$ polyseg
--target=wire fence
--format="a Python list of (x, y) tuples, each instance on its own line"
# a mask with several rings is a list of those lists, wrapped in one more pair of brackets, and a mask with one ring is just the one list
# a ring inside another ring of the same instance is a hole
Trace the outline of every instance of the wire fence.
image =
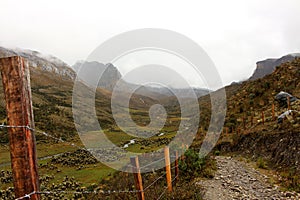
[[(15, 199), (18, 200), (29, 198), (33, 195), (38, 194), (42, 194), (46, 195), (53, 194), (105, 194), (107, 195), (119, 193), (138, 193), (147, 191), (151, 187), (153, 186), (166, 175), (166, 172), (163, 173), (142, 190), (112, 190), (90, 191), (65, 191), (61, 190), (41, 191), (34, 191), (30, 193), (25, 195), (21, 197)], [(18, 125), (17, 126), (11, 125), (0, 124), (0, 129), (7, 128), (25, 128), (36, 133), (41, 134), (58, 142), (64, 143), (82, 150), (89, 150), (72, 142), (69, 142), (60, 138), (54, 136), (45, 132), (40, 130), (34, 129), (28, 126)], [(141, 167), (140, 166), (138, 170), (146, 168), (159, 162), (163, 161), (166, 158), (162, 158), (155, 161), (145, 165)], [(251, 120), (251, 126), (249, 127), (247, 121), (245, 126), (247, 131), (251, 130), (252, 129), (258, 125), (262, 123), (261, 122), (253, 123)], [(161, 199), (167, 191), (167, 187), (165, 187), (163, 191), (158, 197), (157, 199)], [(178, 175), (173, 178), (172, 183), (178, 178)], [(128, 167), (134, 168), (136, 167), (129, 164), (128, 163)], [(170, 155), (171, 158), (174, 158), (175, 156)], [(175, 166), (170, 169), (171, 170), (175, 168)]]
[[(28, 198), (30, 199), (32, 195), (39, 194), (43, 194), (47, 195), (52, 194), (73, 194), (71, 195), (78, 194), (104, 194), (108, 195), (120, 193), (136, 193), (145, 192), (158, 182), (161, 179), (166, 175), (166, 172), (165, 172), (153, 181), (146, 187), (142, 190), (110, 190), (102, 191), (104, 190), (98, 191), (66, 191), (60, 190), (42, 191), (34, 191), (21, 197), (14, 199), (16, 200), (20, 200)], [(167, 188), (166, 186), (163, 191), (158, 197), (157, 199), (161, 199), (166, 192)], [(176, 175), (172, 180), (172, 184), (178, 177), (178, 175)], [(176, 168), (175, 167), (175, 166), (171, 168), (172, 169)]]
[[(21, 197), (15, 199), (17, 200), (26, 199), (31, 197), (33, 195), (37, 195), (35, 194), (41, 195), (41, 194), (45, 195), (56, 194), (69, 194), (73, 195), (78, 194), (95, 194), (93, 195), (102, 194), (109, 195), (113, 194), (128, 193), (136, 193), (145, 192), (155, 185), (158, 181), (162, 179), (166, 176), (166, 172), (163, 173), (142, 190), (111, 190), (89, 191), (90, 190), (82, 191), (76, 191), (58, 190), (34, 191)], [(25, 128), (36, 133), (41, 134), (58, 142), (67, 144), (82, 150), (89, 150), (85, 148), (74, 143), (66, 141), (59, 137), (59, 138), (40, 130), (34, 129), (28, 126), (18, 126), (1, 124), (0, 129), (7, 128)], [(166, 158), (162, 158), (155, 161), (145, 165), (141, 167), (139, 167), (139, 169), (143, 169), (155, 164), (164, 160)], [(157, 199), (160, 199), (165, 195), (168, 188), (164, 186), (163, 192), (158, 195)], [(172, 179), (171, 183), (173, 183), (178, 177), (178, 175)], [(255, 127), (258, 124), (252, 124), (251, 128)], [(136, 167), (129, 164), (128, 167), (134, 168)], [(174, 158), (175, 156), (170, 155), (170, 157)], [(170, 169), (172, 170), (177, 166), (175, 166)]]
[[(168, 188), (166, 186), (164, 190), (162, 193), (161, 193), (157, 199), (157, 200), (161, 199), (166, 192)], [(171, 183), (172, 183), (177, 179), (178, 175), (177, 175), (172, 179)]]
[[(136, 193), (145, 192), (147, 191), (166, 175), (166, 172), (163, 172), (162, 175), (161, 175), (153, 181), (147, 186), (142, 190), (118, 190), (92, 191), (66, 191), (60, 190), (42, 191), (35, 191), (29, 194), (19, 198), (17, 199), (24, 199), (29, 197), (35, 194), (47, 194), (45, 195), (54, 194), (96, 194), (104, 194), (108, 195), (120, 193)], [(167, 188), (166, 186), (163, 191), (158, 197), (157, 199), (161, 199), (166, 192)], [(172, 179), (172, 184), (178, 177), (178, 175)], [(176, 165), (171, 168), (171, 170), (175, 169)]]
[[(16, 198), (15, 200), (29, 199), (34, 195), (39, 195), (44, 194), (42, 195), (59, 194), (92, 194), (96, 195), (99, 194), (103, 194), (107, 195), (125, 193), (138, 193), (147, 191), (153, 186), (160, 180), (164, 178), (166, 176), (166, 172), (163, 172), (162, 174), (150, 183), (142, 190), (109, 190), (91, 191), (87, 190), (83, 191), (76, 191), (58, 190), (32, 191), (32, 192), (21, 197)], [(82, 150), (89, 150), (76, 144), (71, 142), (66, 141), (61, 138), (59, 138), (40, 130), (34, 129), (28, 126), (14, 125), (10, 125), (0, 124), (0, 129), (7, 128), (25, 128), (36, 133), (37, 133), (41, 134), (58, 142), (64, 143)], [(166, 158), (162, 158), (155, 161), (145, 165), (141, 167), (139, 167), (139, 169), (143, 169), (155, 164), (164, 160)], [(165, 194), (166, 190), (165, 188), (164, 191), (159, 195), (157, 199), (159, 199)], [(136, 168), (130, 164), (129, 164), (127, 166), (132, 168)], [(178, 175), (172, 180), (172, 184), (174, 181), (178, 176)], [(170, 169), (172, 170), (175, 169), (176, 165)], [(175, 156), (170, 155), (170, 157), (175, 158)]]

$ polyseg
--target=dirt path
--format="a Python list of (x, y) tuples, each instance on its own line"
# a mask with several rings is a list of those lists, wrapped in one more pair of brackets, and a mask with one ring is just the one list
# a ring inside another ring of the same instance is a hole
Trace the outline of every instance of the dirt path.
[(295, 193), (291, 192), (281, 192), (277, 186), (273, 187), (268, 183), (268, 177), (262, 174), (248, 165), (231, 157), (217, 156), (216, 158), (218, 170), (217, 171), (214, 178), (210, 180), (206, 180), (198, 182), (205, 190), (204, 200), (220, 200), (247, 199), (251, 200), (270, 199), (300, 199), (300, 194)]

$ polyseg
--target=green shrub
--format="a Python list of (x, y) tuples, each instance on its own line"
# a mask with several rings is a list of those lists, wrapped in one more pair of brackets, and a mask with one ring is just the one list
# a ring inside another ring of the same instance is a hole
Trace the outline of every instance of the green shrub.
[(283, 180), (282, 182), (285, 187), (289, 190), (293, 190), (297, 192), (300, 192), (300, 176), (298, 171), (294, 168), (296, 167), (292, 167), (286, 172), (281, 172), (281, 174), (280, 174)]
[(179, 167), (181, 174), (183, 174), (186, 179), (190, 179), (195, 177), (199, 177), (212, 178), (216, 169), (216, 165), (215, 161), (206, 157), (202, 159), (199, 155), (199, 153), (192, 149), (190, 149), (186, 151), (184, 155), (184, 159), (179, 161)]
[(267, 167), (266, 163), (262, 157), (259, 157), (256, 164), (257, 164), (257, 167), (263, 169), (267, 169)]
[(220, 154), (220, 151), (218, 150), (217, 150), (213, 153), (217, 156), (221, 155)]

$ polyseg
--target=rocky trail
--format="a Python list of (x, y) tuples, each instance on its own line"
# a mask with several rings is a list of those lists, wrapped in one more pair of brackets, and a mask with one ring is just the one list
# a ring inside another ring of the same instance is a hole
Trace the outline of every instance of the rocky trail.
[(216, 157), (217, 167), (217, 171), (214, 178), (209, 180), (203, 180), (196, 183), (200, 185), (205, 189), (204, 200), (234, 200), (232, 199), (241, 200), (253, 200), (268, 199), (272, 200), (283, 199), (300, 199), (300, 194), (293, 192), (281, 192), (278, 186), (273, 186), (269, 183), (269, 179), (266, 175), (262, 174), (257, 170), (252, 167), (248, 164), (231, 157), (218, 156)]

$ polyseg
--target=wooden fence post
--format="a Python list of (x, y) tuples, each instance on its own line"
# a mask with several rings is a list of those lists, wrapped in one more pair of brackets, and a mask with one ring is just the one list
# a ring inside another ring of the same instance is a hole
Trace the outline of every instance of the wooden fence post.
[(137, 195), (139, 200), (143, 200), (145, 199), (144, 196), (143, 186), (141, 173), (140, 172), (139, 161), (137, 156), (133, 157), (130, 157), (131, 165), (132, 165), (132, 169), (134, 177), (136, 190), (138, 190)]
[[(34, 130), (34, 120), (32, 106), (30, 79), (30, 75), (28, 63), (22, 58), (18, 56), (13, 57), (3, 58), (0, 59), (0, 67), (5, 98), (7, 115), (8, 121), (8, 125), (13, 126), (22, 126), (20, 127), (13, 127), (8, 129), (9, 136), (11, 163), (14, 189), (16, 198), (25, 196), (33, 192), (39, 192), (39, 181), (37, 165), (35, 137), (34, 132), (23, 126), (27, 126)], [(30, 198), (35, 200), (40, 199), (40, 195), (36, 194), (32, 194)]]
[(178, 161), (179, 157), (178, 156), (178, 151), (175, 151), (175, 172), (176, 182), (178, 182), (179, 178), (179, 174)]
[(244, 115), (243, 118), (243, 129), (246, 130), (246, 120)]
[(275, 121), (275, 106), (273, 102), (272, 107), (272, 120)]
[(167, 187), (169, 192), (172, 192), (172, 187), (171, 172), (170, 161), (169, 148), (167, 145), (164, 149), (165, 163), (166, 169), (166, 173)]
[(290, 103), (290, 96), (287, 96), (287, 100), (288, 110), (291, 110)]

